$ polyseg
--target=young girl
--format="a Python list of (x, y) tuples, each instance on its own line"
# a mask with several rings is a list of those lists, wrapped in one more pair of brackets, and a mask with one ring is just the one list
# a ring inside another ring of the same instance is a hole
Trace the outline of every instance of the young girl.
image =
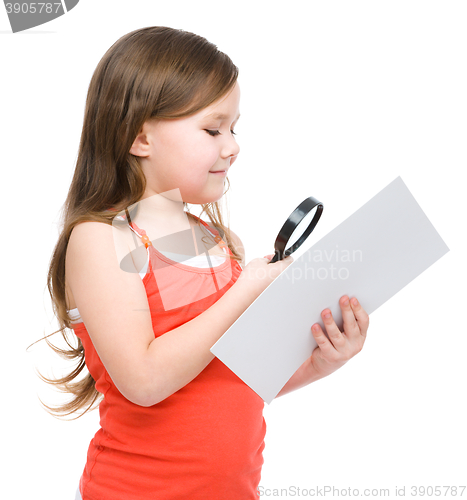
[[(224, 224), (218, 201), (223, 197), (227, 173), (240, 153), (233, 132), (239, 116), (238, 68), (208, 40), (191, 33), (164, 27), (149, 27), (125, 35), (111, 47), (97, 66), (89, 87), (77, 164), (64, 208), (63, 229), (52, 258), (47, 283), (63, 336), (71, 328), (77, 339), (77, 347), (56, 351), (79, 362), (77, 368), (60, 380), (47, 380), (74, 395), (72, 401), (51, 410), (61, 415), (87, 411), (99, 401), (100, 427), (90, 444), (76, 498), (87, 500), (219, 499), (255, 500), (263, 462), (265, 426), (262, 399), (211, 353), (210, 348), (260, 294), (293, 260), (292, 256), (270, 265), (272, 255), (254, 259), (245, 267), (242, 241)], [(310, 330), (319, 346), (282, 389), (280, 396), (332, 373), (362, 349), (368, 326), (368, 316), (358, 302), (345, 296), (340, 299), (345, 331), (339, 331), (327, 308), (322, 314), (327, 336), (317, 324)], [(201, 205), (211, 224), (189, 213), (188, 204)], [(85, 366), (90, 373), (78, 378)]]

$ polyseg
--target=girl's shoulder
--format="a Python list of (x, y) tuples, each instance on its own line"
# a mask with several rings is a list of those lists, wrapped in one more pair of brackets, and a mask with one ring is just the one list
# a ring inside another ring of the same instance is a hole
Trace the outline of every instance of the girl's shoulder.
[[(133, 258), (134, 253), (130, 252), (131, 238), (131, 231), (128, 225), (115, 226), (107, 223), (95, 221), (85, 221), (77, 224), (72, 230), (69, 239), (66, 254), (66, 267), (70, 269), (77, 269), (84, 266), (91, 265), (96, 269), (106, 269), (105, 263), (109, 261), (109, 257), (115, 257), (112, 261), (118, 263), (122, 262), (123, 258), (130, 254)], [(126, 259), (129, 272), (137, 272), (135, 263), (133, 259)]]
[(68, 245), (76, 245), (78, 241), (83, 248), (94, 244), (98, 245), (103, 243), (106, 244), (113, 242), (117, 245), (127, 241), (130, 236), (131, 238), (131, 231), (127, 223), (119, 225), (96, 221), (83, 221), (75, 225), (71, 231)]

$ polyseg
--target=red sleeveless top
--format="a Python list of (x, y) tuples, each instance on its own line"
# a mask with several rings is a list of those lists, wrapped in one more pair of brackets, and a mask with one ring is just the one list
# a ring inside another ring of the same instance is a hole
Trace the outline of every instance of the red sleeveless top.
[[(256, 500), (261, 471), (266, 427), (263, 415), (264, 401), (218, 359), (214, 358), (198, 376), (185, 386), (164, 400), (150, 407), (142, 407), (128, 401), (117, 389), (94, 348), (84, 323), (79, 323), (72, 326), (84, 346), (86, 366), (96, 382), (96, 389), (105, 396), (99, 405), (100, 427), (89, 445), (86, 464), (80, 482), (80, 490), (83, 500), (208, 500)], [(149, 266), (143, 282), (147, 295), (154, 333), (157, 337), (193, 319), (214, 304), (237, 280), (242, 270), (238, 262), (229, 258), (221, 265), (211, 268), (195, 268), (170, 260), (149, 244)], [(146, 233), (132, 222), (131, 226), (142, 238)], [(200, 219), (209, 231), (220, 234)]]

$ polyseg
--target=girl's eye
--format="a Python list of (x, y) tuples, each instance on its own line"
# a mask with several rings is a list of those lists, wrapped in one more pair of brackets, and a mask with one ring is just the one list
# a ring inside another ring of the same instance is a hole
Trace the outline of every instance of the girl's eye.
[[(205, 130), (209, 135), (214, 136), (221, 135), (219, 131), (217, 130), (211, 130), (205, 129)], [(233, 135), (237, 135), (232, 129), (231, 132)]]

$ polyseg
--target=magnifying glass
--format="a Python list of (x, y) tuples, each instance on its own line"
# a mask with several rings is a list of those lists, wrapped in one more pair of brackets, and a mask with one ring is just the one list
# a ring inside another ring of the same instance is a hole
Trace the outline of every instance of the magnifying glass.
[(320, 218), (323, 211), (323, 204), (314, 198), (310, 196), (303, 201), (292, 213), (288, 218), (280, 230), (277, 237), (274, 245), (275, 249), (275, 254), (269, 264), (281, 260), (295, 252), (305, 241), (314, 229)]

